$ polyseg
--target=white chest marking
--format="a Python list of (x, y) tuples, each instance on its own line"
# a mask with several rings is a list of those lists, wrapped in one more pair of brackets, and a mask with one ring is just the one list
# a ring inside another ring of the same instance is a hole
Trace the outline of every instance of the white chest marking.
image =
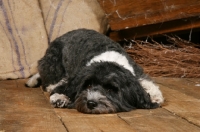
[(115, 51), (107, 51), (103, 53), (97, 56), (96, 56), (89, 61), (86, 65), (86, 66), (90, 66), (92, 63), (97, 62), (114, 62), (122, 66), (126, 69), (129, 70), (135, 77), (135, 73), (132, 67), (129, 63), (126, 57), (119, 53)]

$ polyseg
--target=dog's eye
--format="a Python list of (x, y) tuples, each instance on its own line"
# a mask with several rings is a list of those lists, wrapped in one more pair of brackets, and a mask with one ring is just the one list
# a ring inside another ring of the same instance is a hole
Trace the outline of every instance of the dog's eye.
[(90, 85), (89, 83), (87, 86), (87, 89), (91, 89), (92, 87), (91, 83)]
[(109, 92), (113, 91), (110, 87), (109, 89), (108, 87), (107, 92)]

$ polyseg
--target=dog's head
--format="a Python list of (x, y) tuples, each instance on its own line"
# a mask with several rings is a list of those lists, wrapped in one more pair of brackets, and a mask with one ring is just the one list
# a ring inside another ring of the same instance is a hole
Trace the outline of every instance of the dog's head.
[(117, 64), (108, 62), (102, 62), (100, 63), (95, 63), (90, 66), (83, 68), (74, 78), (69, 81), (68, 86), (69, 89), (74, 91), (75, 95), (72, 102), (77, 110), (84, 113), (112, 113), (125, 111), (129, 111), (136, 108), (155, 108), (159, 106), (155, 103), (152, 103), (148, 94), (146, 93), (137, 80), (131, 73), (131, 72), (122, 67)]

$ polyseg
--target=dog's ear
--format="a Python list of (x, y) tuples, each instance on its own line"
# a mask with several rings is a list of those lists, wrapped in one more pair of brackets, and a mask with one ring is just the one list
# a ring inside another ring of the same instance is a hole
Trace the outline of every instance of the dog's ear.
[(68, 85), (68, 87), (69, 89), (74, 91), (75, 93), (76, 91), (76, 95), (73, 95), (74, 99), (76, 99), (76, 98), (79, 94), (81, 92), (84, 90), (84, 85), (88, 85), (86, 84), (90, 82), (87, 82), (93, 77), (93, 73), (92, 75), (90, 71), (91, 70), (83, 69), (82, 70), (78, 72), (78, 73), (73, 76), (69, 78)]
[(131, 77), (133, 78), (127, 80), (125, 85), (124, 86), (121, 91), (122, 91), (122, 95), (126, 102), (130, 103), (128, 104), (131, 105), (134, 109), (134, 107), (137, 108), (147, 109), (156, 108), (160, 106), (156, 103), (152, 103), (149, 95), (143, 88), (135, 77)]
[(87, 76), (87, 74), (83, 75), (82, 73), (82, 75), (80, 74), (78, 75), (71, 80), (71, 86), (69, 87), (73, 87), (71, 88), (78, 90), (76, 91), (83, 90), (84, 86), (88, 84), (89, 85), (92, 80), (93, 76), (88, 74)]
[[(109, 75), (105, 76), (105, 79), (102, 80), (103, 81), (103, 84), (109, 84), (112, 85), (113, 87), (116, 87), (118, 89), (120, 86), (119, 86), (119, 79), (120, 77), (116, 73), (110, 73)], [(103, 80), (104, 80), (104, 81)]]

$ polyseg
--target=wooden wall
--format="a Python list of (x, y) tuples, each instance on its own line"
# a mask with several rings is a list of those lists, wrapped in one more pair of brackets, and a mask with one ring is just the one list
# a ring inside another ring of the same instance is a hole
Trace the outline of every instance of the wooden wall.
[(115, 31), (110, 34), (112, 39), (119, 40), (125, 38), (141, 37), (145, 36), (171, 32), (190, 29), (199, 28), (200, 26), (200, 0), (106, 0), (108, 1), (102, 0), (98, 0), (101, 6), (104, 10), (107, 16), (112, 31)]

